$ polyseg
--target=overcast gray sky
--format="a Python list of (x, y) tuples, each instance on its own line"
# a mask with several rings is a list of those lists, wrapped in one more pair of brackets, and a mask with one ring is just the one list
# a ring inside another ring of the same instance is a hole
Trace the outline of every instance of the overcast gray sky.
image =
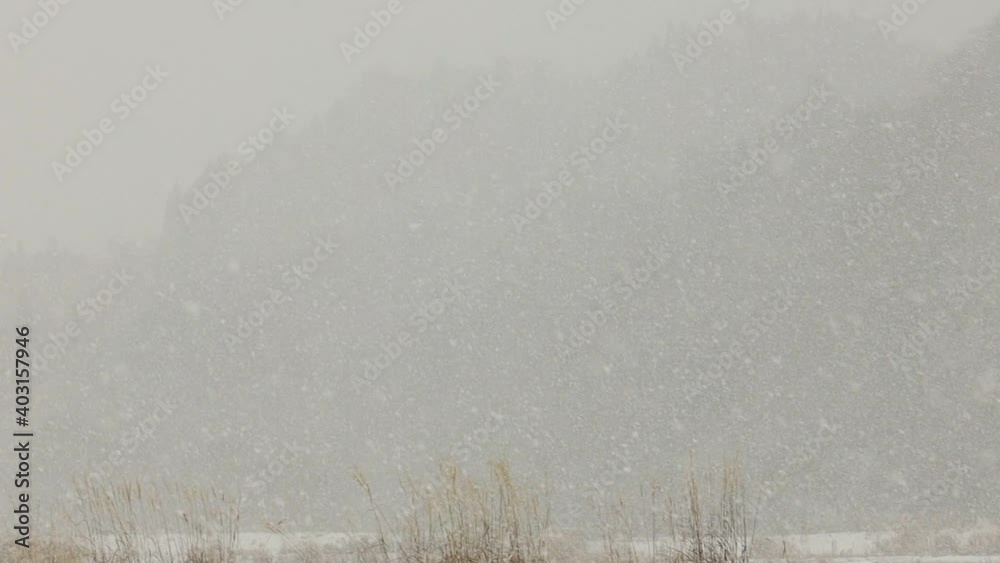
[[(557, 7), (559, 0), (401, 0), (405, 8), (363, 54), (349, 65), (340, 53), (339, 42), (352, 39), (354, 25), (363, 25), (372, 9), (384, 8), (389, 0), (330, 2), (315, 0), (245, 0), (221, 21), (209, 0), (70, 2), (15, 53), (8, 32), (21, 33), (21, 18), (40, 11), (37, 0), (6, 0), (0, 7), (0, 23), (6, 38), (0, 52), (3, 101), (0, 111), (0, 233), (35, 246), (51, 238), (83, 251), (101, 248), (111, 237), (147, 237), (160, 230), (167, 186), (175, 181), (185, 185), (220, 153), (233, 152), (243, 138), (265, 124), (273, 107), (287, 106), (301, 124), (325, 109), (367, 68), (422, 72), (437, 60), (459, 64), (492, 61), (496, 56), (548, 58), (564, 68), (587, 69), (611, 63), (630, 50), (646, 46), (668, 19), (696, 22), (719, 13), (730, 2), (695, 0), (588, 0), (568, 22), (553, 32), (545, 18), (545, 10)], [(921, 47), (945, 46), (992, 18), (1000, 8), (994, 0), (928, 0), (902, 33)], [(51, 162), (65, 159), (65, 145), (80, 142), (82, 128), (94, 129), (104, 117), (111, 119), (116, 128), (82, 164), (59, 183)], [(777, 14), (793, 6), (854, 8), (876, 20), (891, 13), (892, 0), (784, 1), (750, 0), (753, 13)], [(147, 65), (158, 66), (169, 75), (125, 120), (110, 109), (113, 99), (142, 81)]]

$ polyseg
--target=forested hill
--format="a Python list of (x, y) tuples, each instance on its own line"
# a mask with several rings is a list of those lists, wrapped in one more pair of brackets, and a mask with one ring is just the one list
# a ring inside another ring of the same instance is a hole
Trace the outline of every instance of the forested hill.
[[(678, 69), (693, 30), (672, 27), (655, 44), (595, 76), (564, 74), (539, 61), (501, 60), (486, 68), (439, 68), (425, 81), (374, 73), (320, 118), (299, 120), (253, 158), (224, 154), (191, 186), (178, 187), (166, 206), (162, 238), (114, 245), (110, 259), (94, 259), (53, 248), (38, 254), (14, 252), (4, 258), (3, 308), (35, 320), (39, 334), (59, 334), (70, 321), (81, 327), (48, 360), (37, 390), (44, 434), (39, 456), (52, 469), (38, 479), (56, 505), (69, 487), (65, 476), (90, 474), (122, 449), (112, 477), (158, 474), (242, 488), (249, 526), (284, 518), (309, 529), (339, 527), (360, 498), (349, 475), (355, 466), (390, 484), (401, 469), (417, 475), (447, 456), (472, 466), (495, 455), (507, 455), (523, 473), (588, 490), (624, 490), (658, 470), (666, 479), (682, 477), (692, 451), (702, 460), (739, 450), (756, 482), (774, 481), (770, 526), (796, 529), (874, 528), (925, 505), (966, 518), (986, 515), (998, 505), (998, 395), (1000, 151), (1000, 22), (992, 22), (955, 52), (939, 55), (882, 35), (875, 21), (829, 17), (743, 21)], [(447, 136), (401, 184), (386, 179), (439, 128)], [(213, 197), (206, 185), (235, 158), (243, 170)], [(404, 332), (416, 339), (383, 369), (370, 369)], [(88, 304), (120, 273), (133, 278), (109, 303)], [(618, 133), (601, 154), (579, 152), (616, 123)], [(149, 438), (134, 439), (133, 430), (159, 408), (163, 413)], [(489, 81), (496, 85), (473, 109), (455, 108)], [(293, 461), (272, 476), (268, 465), (294, 442)], [(592, 334), (577, 337), (599, 310), (607, 317)]]

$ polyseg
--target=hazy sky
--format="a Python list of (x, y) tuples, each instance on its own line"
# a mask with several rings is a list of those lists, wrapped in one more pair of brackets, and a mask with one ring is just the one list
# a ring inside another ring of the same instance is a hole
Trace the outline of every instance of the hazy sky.
[[(110, 238), (155, 236), (161, 226), (167, 184), (188, 182), (219, 154), (234, 151), (242, 139), (266, 124), (273, 107), (287, 106), (301, 124), (324, 109), (367, 68), (378, 67), (421, 73), (437, 60), (456, 63), (490, 62), (498, 55), (547, 58), (566, 68), (582, 69), (612, 62), (632, 49), (645, 46), (668, 19), (694, 22), (719, 13), (728, 0), (588, 0), (569, 21), (553, 32), (545, 18), (545, 10), (557, 7), (559, 0), (401, 0), (404, 7), (371, 46), (348, 65), (338, 45), (353, 36), (353, 28), (369, 20), (368, 10), (384, 8), (390, 0), (335, 2), (312, 0), (245, 0), (220, 22), (210, 0), (69, 2), (15, 54), (7, 33), (21, 33), (22, 19), (40, 10), (36, 0), (7, 0), (0, 5), (0, 23), (6, 39), (0, 53), (3, 101), (0, 113), (0, 233), (35, 246), (51, 238), (81, 250), (101, 248)], [(995, 0), (928, 0), (903, 31), (910, 40), (945, 46), (993, 17), (1000, 8)], [(853, 8), (876, 19), (889, 16), (892, 0), (777, 1), (751, 0), (752, 12), (773, 15), (794, 6)], [(81, 141), (83, 128), (94, 129), (107, 117), (116, 127), (93, 153), (59, 183), (51, 164), (65, 159), (65, 145)], [(112, 100), (142, 82), (148, 64), (170, 74), (124, 119), (112, 109)]]

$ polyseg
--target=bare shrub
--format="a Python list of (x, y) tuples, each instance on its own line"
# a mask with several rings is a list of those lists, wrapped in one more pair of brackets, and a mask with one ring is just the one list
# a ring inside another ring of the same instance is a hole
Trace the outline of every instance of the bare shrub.
[(4, 542), (0, 552), (0, 561), (7, 563), (84, 563), (88, 562), (85, 551), (79, 546), (67, 541), (43, 541), (33, 540), (27, 549), (14, 545), (10, 542)]
[(734, 460), (724, 462), (721, 472), (711, 473), (699, 480), (693, 468), (689, 475), (682, 500), (678, 501), (669, 496), (664, 496), (655, 484), (640, 491), (639, 504), (647, 508), (642, 519), (634, 514), (643, 514), (643, 510), (630, 509), (629, 504), (621, 500), (600, 512), (600, 518), (605, 560), (614, 563), (632, 563), (643, 561), (678, 563), (749, 563), (753, 541), (755, 520), (752, 516), (739, 463)]
[(994, 530), (990, 531), (979, 531), (971, 533), (967, 540), (963, 549), (963, 553), (969, 555), (993, 555), (1000, 554), (1000, 530)]
[(104, 487), (80, 481), (76, 489), (78, 500), (77, 529), (89, 560), (98, 563), (143, 563), (147, 561), (160, 561), (166, 563), (232, 563), (236, 560), (239, 517), (238, 505), (223, 493), (169, 485), (147, 484), (136, 481)]
[(676, 563), (749, 563), (754, 535), (755, 521), (751, 515), (740, 464), (736, 459), (724, 463), (720, 476), (709, 474), (706, 479), (709, 486), (707, 490), (702, 487), (693, 469), (689, 476), (687, 488), (687, 513), (676, 521), (678, 528), (670, 534), (678, 539), (679, 547), (674, 550), (673, 559)]
[(777, 538), (757, 538), (753, 544), (753, 554), (756, 559), (762, 559), (766, 560), (773, 559), (780, 559), (799, 558), (801, 555), (794, 545), (788, 545), (785, 540)]
[(635, 520), (623, 499), (619, 499), (609, 510), (599, 510), (599, 518), (601, 523), (602, 539), (605, 556), (610, 563), (636, 563), (640, 560), (635, 545), (636, 534), (635, 529)]
[(368, 480), (360, 473), (355, 474), (355, 480), (368, 496), (376, 522), (376, 537), (357, 547), (356, 561), (363, 563), (398, 561), (421, 563), (464, 563), (487, 562), (523, 563), (548, 561), (547, 529), (549, 525), (549, 508), (546, 498), (527, 490), (514, 480), (506, 462), (491, 463), (489, 482), (485, 485), (477, 482), (452, 465), (442, 465), (437, 483), (404, 483), (409, 506), (389, 520), (375, 502)]

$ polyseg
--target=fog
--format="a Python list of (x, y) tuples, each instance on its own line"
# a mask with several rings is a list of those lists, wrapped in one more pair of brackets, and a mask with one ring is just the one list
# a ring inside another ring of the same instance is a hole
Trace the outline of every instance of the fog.
[[(338, 44), (353, 37), (355, 26), (363, 25), (378, 2), (346, 4), (300, 0), (279, 3), (245, 2), (232, 12), (218, 10), (209, 2), (172, 2), (159, 5), (113, 0), (83, 7), (72, 1), (26, 45), (0, 52), (0, 64), (7, 82), (1, 116), (6, 133), (0, 146), (0, 185), (4, 199), (0, 214), (0, 228), (12, 238), (35, 246), (53, 239), (79, 250), (98, 252), (109, 239), (156, 236), (162, 226), (162, 208), (170, 185), (186, 185), (219, 154), (231, 150), (255, 124), (254, 118), (283, 103), (307, 118), (324, 112), (368, 69), (383, 69), (413, 76), (429, 72), (433, 65), (487, 64), (500, 57), (550, 60), (554, 67), (592, 73), (650, 45), (670, 21), (696, 25), (702, 18), (716, 17), (724, 2), (671, 1), (585, 2), (569, 23), (553, 30), (544, 13), (553, 6), (525, 0), (496, 3), (438, 0), (408, 11), (370, 49), (348, 65)], [(134, 86), (148, 64), (161, 64), (171, 80), (72, 178), (59, 183), (51, 169), (52, 160), (65, 156), (65, 147), (107, 115), (111, 100)], [(928, 2), (898, 36), (926, 48), (945, 48), (991, 20), (999, 8), (990, 0), (964, 0), (953, 2)], [(874, 18), (889, 17), (892, 2), (781, 2), (753, 0), (755, 17), (775, 17), (802, 12), (855, 12)], [(35, 1), (18, 0), (0, 6), (4, 32), (21, 33), (22, 19), (38, 10)]]
[[(8, 46), (0, 53), (5, 80), (0, 159), (0, 312), (7, 332), (0, 356), (15, 357), (14, 327), (31, 327), (32, 494), (46, 531), (62, 529), (57, 516), (79, 505), (74, 479), (107, 485), (136, 478), (222, 489), (240, 499), (242, 528), (259, 532), (275, 522), (301, 533), (370, 530), (369, 503), (351, 475), (364, 473), (388, 511), (402, 505), (399, 479), (429, 480), (442, 462), (478, 476), (490, 460), (504, 459), (525, 482), (544, 484), (562, 525), (587, 530), (599, 523), (593, 505), (637, 496), (651, 481), (681, 491), (690, 472), (738, 455), (762, 533), (881, 532), (915, 519), (969, 529), (999, 516), (1000, 335), (1000, 112), (1000, 7), (991, 1), (719, 2), (444, 1), (320, 2), (17, 2), (0, 6)], [(14, 409), (14, 365), (0, 399)]]

